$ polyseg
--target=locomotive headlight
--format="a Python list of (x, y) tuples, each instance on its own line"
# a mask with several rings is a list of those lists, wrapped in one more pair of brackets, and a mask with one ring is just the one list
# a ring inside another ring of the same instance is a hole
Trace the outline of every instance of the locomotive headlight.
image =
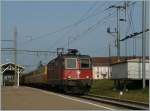
[(86, 76), (87, 80), (89, 77), (90, 76)]
[(69, 79), (71, 79), (71, 76), (66, 77)]

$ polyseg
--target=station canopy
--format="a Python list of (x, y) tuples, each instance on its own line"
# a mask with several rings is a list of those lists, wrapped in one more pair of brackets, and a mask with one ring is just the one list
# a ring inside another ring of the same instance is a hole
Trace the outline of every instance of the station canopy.
[(15, 65), (14, 63), (8, 62), (10, 63), (1, 64), (0, 66), (2, 74), (3, 73), (6, 71), (15, 71), (15, 67), (17, 72), (19, 69), (19, 72), (23, 72), (24, 71), (24, 67), (20, 65)]

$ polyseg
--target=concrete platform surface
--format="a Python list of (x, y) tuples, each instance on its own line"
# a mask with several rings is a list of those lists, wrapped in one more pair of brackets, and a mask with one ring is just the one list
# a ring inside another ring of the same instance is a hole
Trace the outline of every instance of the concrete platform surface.
[(22, 86), (18, 88), (16, 87), (11, 86), (13, 87), (2, 87), (1, 90), (1, 109), (4, 110), (100, 110), (109, 109), (108, 107), (104, 107), (103, 105), (91, 103), (86, 101), (59, 94), (53, 93), (55, 92), (46, 91), (39, 89), (27, 87), (24, 87)]

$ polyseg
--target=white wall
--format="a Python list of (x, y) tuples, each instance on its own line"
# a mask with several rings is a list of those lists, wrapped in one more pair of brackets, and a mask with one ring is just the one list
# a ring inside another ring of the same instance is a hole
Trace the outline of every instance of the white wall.
[(122, 63), (118, 64), (112, 65), (112, 79), (116, 79), (127, 78), (128, 76), (127, 77), (127, 72), (128, 68), (127, 70), (128, 66), (127, 68), (127, 63)]
[(93, 79), (106, 79), (110, 78), (110, 76), (111, 68), (108, 66), (93, 66)]
[[(142, 79), (142, 63), (129, 61), (130, 62), (117, 64), (112, 65), (112, 79)], [(150, 64), (148, 63), (146, 63), (146, 79), (149, 79), (150, 75), (149, 77), (150, 71)]]
[[(142, 79), (142, 63), (130, 62), (128, 64), (128, 78)], [(150, 71), (149, 63), (147, 63), (145, 64), (146, 68), (146, 73), (145, 71), (146, 75), (147, 80), (150, 76), (149, 77)]]

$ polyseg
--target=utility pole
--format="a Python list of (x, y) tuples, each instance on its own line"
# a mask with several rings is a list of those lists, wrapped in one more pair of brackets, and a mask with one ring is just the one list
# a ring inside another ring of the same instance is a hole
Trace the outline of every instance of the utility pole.
[(120, 21), (125, 21), (125, 19), (120, 19), (120, 11), (121, 9), (125, 9), (126, 11), (126, 6), (125, 5), (123, 6), (117, 6), (113, 5), (108, 8), (116, 8), (117, 12), (117, 22), (116, 20), (117, 24), (117, 30), (115, 32), (111, 32), (109, 27), (107, 30), (107, 32), (110, 33), (116, 33), (116, 41), (117, 53), (118, 63), (120, 60)]
[(117, 42), (117, 53), (118, 63), (120, 60), (120, 23), (119, 18), (120, 20), (120, 13), (119, 15), (120, 11), (120, 8), (115, 7), (117, 8), (117, 40), (116, 38)]
[(146, 1), (142, 1), (142, 32), (143, 30), (142, 37), (142, 72), (143, 84), (143, 88), (145, 88), (145, 62), (146, 48), (146, 32), (144, 31), (146, 28)]
[(16, 70), (17, 66), (16, 68), (17, 60), (17, 29), (15, 25), (14, 30), (14, 60), (15, 68), (14, 72), (15, 76), (14, 74), (15, 85), (17, 86), (19, 85), (17, 85), (19, 81), (17, 80), (18, 76), (17, 78), (17, 71)]
[[(115, 44), (117, 48), (117, 59), (119, 63), (120, 59), (120, 21), (125, 21), (125, 19), (120, 19), (120, 10), (122, 9), (126, 10), (126, 5), (125, 4), (122, 6), (117, 6), (113, 5), (108, 8), (116, 8), (117, 14), (117, 22), (116, 20), (117, 24), (117, 30), (116, 28), (115, 32), (111, 32), (110, 30), (110, 26), (108, 29), (107, 27), (107, 32), (111, 34), (112, 33), (116, 33), (116, 44)], [(114, 87), (116, 90), (117, 81), (118, 80), (114, 80)], [(118, 82), (119, 84), (119, 79)]]
[(110, 78), (109, 73), (111, 76), (111, 71), (110, 67), (111, 63), (111, 44), (110, 41), (108, 45), (109, 51), (109, 66), (108, 70), (109, 68), (108, 75), (108, 80)]
[[(125, 22), (126, 22), (126, 24), (127, 24), (127, 12), (128, 10), (127, 10), (127, 6), (129, 2), (127, 1), (124, 2), (124, 5), (125, 5)], [(125, 56), (126, 57), (125, 60), (127, 60), (127, 56), (129, 55), (127, 54), (127, 40), (125, 41)], [(127, 35), (127, 31), (125, 35)], [(126, 25), (127, 26), (127, 25)]]
[(68, 42), (67, 46), (68, 44), (68, 50), (70, 46), (69, 47), (70, 43), (70, 37), (68, 37)]

